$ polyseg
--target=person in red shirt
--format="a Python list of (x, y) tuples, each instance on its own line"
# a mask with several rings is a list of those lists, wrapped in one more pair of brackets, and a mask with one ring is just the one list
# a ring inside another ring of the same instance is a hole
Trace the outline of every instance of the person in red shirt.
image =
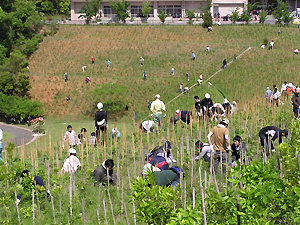
[(94, 64), (95, 62), (95, 58), (93, 56), (91, 59), (91, 63)]

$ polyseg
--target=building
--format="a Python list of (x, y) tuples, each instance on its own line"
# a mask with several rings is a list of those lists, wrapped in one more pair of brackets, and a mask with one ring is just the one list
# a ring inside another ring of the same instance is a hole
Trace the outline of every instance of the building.
[[(198, 8), (202, 5), (206, 5), (206, 1), (198, 0), (167, 0), (163, 1), (150, 1), (150, 5), (152, 9), (148, 17), (158, 20), (158, 15), (161, 10), (165, 10), (171, 17), (176, 18), (185, 18), (185, 9), (191, 10), (195, 10), (196, 16), (200, 16), (200, 12)], [(218, 16), (223, 17), (229, 14), (237, 8), (240, 8), (241, 11), (247, 4), (247, 0), (212, 0), (212, 5), (211, 9), (213, 18)], [(71, 0), (71, 20), (81, 20), (84, 18), (78, 18), (80, 14), (79, 12), (84, 4), (86, 4), (85, 0)], [(142, 14), (142, 8), (143, 0), (128, 0), (130, 3), (130, 17), (140, 17)], [(102, 18), (113, 18), (116, 16), (110, 6), (109, 0), (104, 0), (100, 7), (99, 12), (99, 16)]]

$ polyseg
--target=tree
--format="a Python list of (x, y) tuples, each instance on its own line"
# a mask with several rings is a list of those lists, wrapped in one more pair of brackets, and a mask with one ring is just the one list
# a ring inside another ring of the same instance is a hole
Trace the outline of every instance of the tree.
[(248, 25), (249, 21), (251, 21), (251, 11), (255, 8), (257, 4), (256, 3), (252, 4), (248, 3), (246, 8), (244, 8), (243, 13), (241, 16), (241, 17)]
[(93, 17), (97, 17), (96, 16), (99, 11), (100, 6), (103, 0), (90, 0), (92, 1), (86, 0), (86, 4), (82, 6), (82, 7), (79, 13), (83, 13), (85, 14), (81, 14), (78, 18), (84, 17), (87, 25), (88, 24), (89, 24)]
[(207, 4), (205, 6), (201, 5), (200, 6), (198, 9), (200, 10), (202, 19), (203, 19), (202, 27), (205, 28), (212, 26), (213, 21), (212, 20), (212, 16), (210, 11), (211, 7), (211, 0), (207, 0)]
[(161, 10), (159, 13), (158, 18), (159, 16), (160, 21), (164, 24), (165, 20), (169, 15), (169, 14), (170, 13), (166, 14), (165, 10)]
[(129, 9), (130, 3), (128, 1), (124, 0), (119, 0), (121, 1), (110, 1), (110, 5), (111, 7), (114, 11), (119, 19), (120, 20), (124, 23), (125, 23), (127, 18), (129, 18)]
[(239, 16), (238, 8), (236, 8), (232, 13), (232, 17), (231, 15), (230, 19), (234, 25), (236, 22), (237, 22), (240, 17)]
[(142, 6), (142, 13), (143, 17), (148, 17), (149, 14), (152, 8), (150, 7), (150, 3), (151, 2), (147, 1), (143, 3)]
[(268, 14), (265, 10), (262, 10), (259, 16), (259, 23), (265, 24), (264, 23), (266, 20), (266, 18)]
[(290, 11), (289, 12), (289, 7), (288, 3), (286, 3), (281, 0), (277, 0), (277, 6), (273, 12), (272, 14), (275, 18), (277, 21), (277, 23), (281, 24), (283, 22), (287, 25), (292, 21), (293, 17)]
[(186, 10), (186, 16), (187, 16), (189, 20), (188, 22), (191, 26), (193, 23), (193, 18), (195, 18), (195, 11), (193, 10)]

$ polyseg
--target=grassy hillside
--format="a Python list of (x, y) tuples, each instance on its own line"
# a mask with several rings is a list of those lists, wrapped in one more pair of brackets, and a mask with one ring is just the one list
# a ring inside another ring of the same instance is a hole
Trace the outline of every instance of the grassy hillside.
[[(86, 96), (87, 91), (102, 83), (111, 82), (117, 83), (127, 86), (130, 98), (130, 110), (128, 115), (132, 116), (132, 111), (142, 118), (147, 110), (147, 103), (156, 93), (160, 93), (165, 103), (173, 98), (178, 92), (179, 83), (190, 86), (195, 82), (201, 72), (204, 76), (204, 80), (220, 68), (224, 58), (231, 59), (249, 47), (254, 47), (236, 62), (211, 80), (218, 88), (222, 90), (231, 101), (235, 99), (246, 100), (263, 95), (266, 86), (279, 85), (286, 79), (293, 80), (296, 84), (299, 79), (298, 75), (298, 57), (293, 55), (293, 51), (297, 47), (297, 35), (299, 31), (293, 28), (281, 28), (283, 34), (277, 35), (278, 28), (269, 26), (227, 26), (215, 27), (213, 32), (209, 33), (200, 27), (190, 26), (164, 26), (152, 27), (148, 26), (134, 27), (125, 26), (115, 27), (91, 26), (87, 27), (79, 26), (62, 26), (55, 36), (46, 38), (37, 51), (30, 59), (31, 77), (32, 88), (31, 93), (34, 99), (39, 99), (44, 103), (47, 115), (58, 116), (64, 115), (74, 117), (78, 115), (85, 115), (89, 100)], [(180, 97), (170, 108), (182, 107), (190, 108), (193, 102), (192, 98)], [(266, 37), (269, 41), (274, 38), (275, 46), (274, 51), (263, 50), (259, 47)], [(213, 99), (220, 101), (221, 95), (202, 87), (194, 91), (202, 97), (206, 91), (212, 92)], [(145, 83), (141, 77), (145, 68), (148, 73), (148, 79)], [(70, 81), (65, 83), (62, 76), (66, 71), (69, 75)], [(145, 64), (142, 68), (138, 62), (140, 56), (144, 56)], [(83, 82), (86, 76), (90, 76), (92, 82), (87, 85)], [(191, 50), (196, 52), (196, 60), (191, 62)], [(211, 53), (205, 54), (205, 48), (208, 44), (211, 48)], [(187, 84), (185, 72), (189, 72), (191, 81)], [(170, 76), (170, 70), (173, 66), (175, 70), (175, 77)], [(93, 55), (96, 59), (95, 65), (91, 65), (90, 60)], [(111, 60), (111, 69), (106, 68), (107, 59)], [(69, 94), (72, 100), (67, 103), (64, 98)], [(86, 72), (82, 73), (81, 68), (84, 65), (88, 66)]]

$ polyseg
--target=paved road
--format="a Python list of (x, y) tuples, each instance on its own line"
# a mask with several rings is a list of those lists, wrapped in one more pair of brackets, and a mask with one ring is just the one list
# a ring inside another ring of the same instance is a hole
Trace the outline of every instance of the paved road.
[[(3, 124), (5, 123), (0, 123), (0, 129), (2, 129), (2, 131), (12, 133), (14, 137), (12, 140), (13, 143), (18, 147), (24, 144), (26, 144), (32, 141), (34, 138), (32, 131), (28, 130), (27, 129), (11, 125)], [(3, 144), (6, 145), (6, 143)]]

